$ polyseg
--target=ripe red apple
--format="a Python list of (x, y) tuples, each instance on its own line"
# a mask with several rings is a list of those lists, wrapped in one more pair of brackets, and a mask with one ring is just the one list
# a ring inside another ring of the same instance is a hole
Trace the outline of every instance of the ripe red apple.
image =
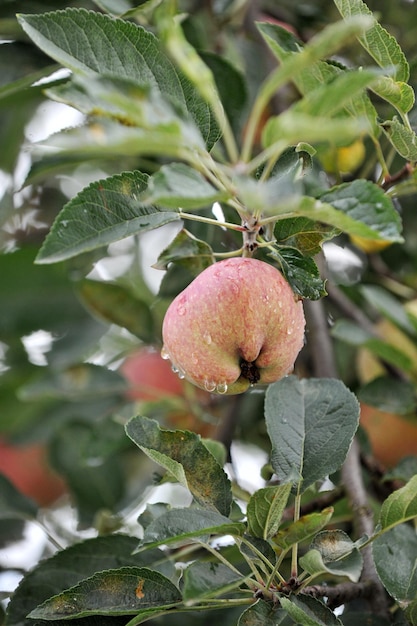
[(14, 485), (20, 492), (36, 501), (41, 506), (46, 506), (52, 503), (65, 492), (65, 484), (53, 470), (48, 466), (46, 448), (41, 444), (28, 444), (20, 446), (14, 445), (4, 440), (0, 440), (0, 473), (4, 474)]
[(297, 300), (290, 286), (276, 268), (269, 264), (255, 259), (241, 257), (223, 260), (208, 267), (182, 292), (173, 300), (166, 313), (163, 324), (164, 357), (170, 358), (175, 368), (190, 381), (199, 387), (211, 392), (233, 394), (242, 393), (255, 383), (271, 383), (283, 377), (293, 369), (294, 362), (303, 344), (305, 322), (302, 303)]

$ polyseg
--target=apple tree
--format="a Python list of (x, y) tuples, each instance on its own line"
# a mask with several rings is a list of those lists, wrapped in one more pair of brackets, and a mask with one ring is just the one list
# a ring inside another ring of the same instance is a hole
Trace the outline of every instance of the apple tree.
[(348, 0), (319, 0), (315, 2), (128, 0), (21, 2), (11, 0), (0, 7), (1, 205), (0, 440), (13, 448), (35, 444), (48, 454), (49, 470), (63, 480), (63, 496), (49, 506), (39, 506), (30, 490), (17, 485), (10, 467), (0, 475), (0, 547), (15, 542), (30, 524), (42, 527), (46, 543), (38, 563), (26, 566), (15, 589), (3, 591), (2, 623), (11, 626), (38, 624), (75, 625), (206, 624), (215, 619), (225, 625), (417, 625), (417, 539), (414, 525), (417, 514), (417, 249), (416, 242), (417, 144), (413, 70), (416, 61), (415, 4)]

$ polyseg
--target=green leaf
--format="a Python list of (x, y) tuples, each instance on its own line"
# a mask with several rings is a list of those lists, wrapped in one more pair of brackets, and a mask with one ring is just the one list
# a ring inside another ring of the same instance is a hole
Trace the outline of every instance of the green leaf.
[(120, 394), (127, 390), (126, 380), (118, 373), (107, 368), (89, 363), (84, 363), (60, 369), (45, 368), (38, 376), (24, 385), (19, 390), (19, 396), (25, 401), (33, 401), (46, 398), (63, 399), (74, 401), (81, 401), (85, 399), (98, 398), (104, 396)]
[(294, 620), (298, 624), (305, 626), (343, 626), (342, 623), (324, 603), (312, 597), (306, 596), (293, 595), (289, 598), (284, 597), (280, 597), (280, 601), (281, 605)]
[(173, 475), (179, 483), (188, 488), (198, 503), (206, 509), (219, 511), (223, 515), (229, 515), (232, 499), (230, 482), (225, 473), (216, 460), (202, 442), (200, 437), (194, 433), (180, 430), (172, 431), (160, 428), (157, 422), (144, 417), (139, 416), (131, 419), (126, 426), (126, 431), (129, 437), (152, 459), (161, 465)]
[(417, 161), (417, 135), (410, 127), (406, 126), (394, 117), (392, 120), (386, 121), (382, 124), (382, 128), (386, 136), (399, 154), (405, 159), (412, 162)]
[(118, 175), (93, 183), (82, 191), (63, 208), (53, 225), (37, 257), (37, 263), (51, 263), (63, 260), (94, 249), (107, 245), (136, 233), (156, 228), (162, 225), (179, 219), (177, 213), (161, 211), (153, 207), (144, 207), (138, 198), (146, 186), (148, 177), (140, 172), (135, 171)]
[(261, 599), (259, 599), (242, 613), (239, 619), (237, 626), (278, 626), (288, 619), (287, 612), (280, 608), (277, 609), (268, 602)]
[(243, 523), (234, 522), (215, 511), (194, 509), (175, 509), (164, 512), (146, 526), (139, 550), (152, 548), (158, 545), (176, 543), (195, 537), (200, 538), (205, 538), (199, 540), (207, 540), (210, 535), (241, 535), (245, 527)]
[[(317, 88), (329, 84), (337, 77), (346, 71), (337, 65), (321, 60), (317, 60), (308, 66), (292, 73), (291, 79), (295, 84), (299, 92), (304, 96), (315, 92)], [(269, 23), (261, 23), (258, 27), (266, 41), (277, 58), (282, 63), (289, 57), (298, 55), (305, 45), (295, 36), (282, 27)], [(347, 93), (342, 96), (345, 103), (345, 114), (358, 119), (362, 118), (368, 120), (369, 130), (373, 136), (377, 137), (379, 133), (377, 113), (367, 94), (364, 92), (351, 99), (346, 100)]]
[(362, 69), (347, 71), (337, 73), (332, 81), (323, 83), (319, 85), (314, 89), (305, 93), (303, 98), (294, 105), (291, 110), (318, 117), (330, 116), (337, 114), (357, 96), (376, 81), (378, 76), (375, 70), (369, 70)]
[(378, 522), (384, 532), (397, 525), (417, 517), (417, 475), (408, 481), (405, 486), (393, 492), (383, 503), (380, 512)]
[(297, 543), (300, 543), (309, 539), (325, 527), (329, 522), (333, 514), (333, 507), (328, 507), (319, 512), (301, 516), (299, 519), (277, 533), (272, 539), (273, 544), (282, 551), (285, 551)]
[(417, 539), (415, 531), (412, 527), (405, 524), (401, 524), (385, 533), (374, 541), (372, 545), (372, 553), (379, 578), (390, 595), (403, 606), (416, 599), (417, 591)]
[(361, 387), (357, 393), (358, 399), (362, 402), (376, 407), (381, 410), (399, 415), (410, 415), (415, 413), (417, 406), (416, 404), (415, 389), (414, 385), (409, 381), (399, 380), (386, 376), (381, 376)]
[(61, 426), (56, 431), (51, 441), (50, 452), (52, 466), (63, 476), (70, 490), (74, 504), (77, 508), (78, 516), (81, 526), (91, 526), (97, 513), (104, 509), (111, 512), (115, 511), (121, 504), (126, 488), (126, 470), (123, 466), (122, 460), (117, 453), (125, 447), (126, 443), (123, 439), (124, 432), (122, 426), (113, 420), (89, 422), (77, 417)]
[(312, 258), (303, 256), (301, 252), (293, 248), (279, 247), (281, 248), (275, 248), (268, 254), (277, 261), (284, 276), (291, 286), (294, 292), (302, 298), (307, 298), (313, 300), (317, 300), (326, 295), (325, 284), (320, 276), (318, 268), (315, 262)]
[[(120, 143), (119, 151), (124, 147), (125, 154), (171, 154), (181, 156), (192, 149), (205, 150), (205, 145), (200, 132), (187, 112), (175, 106), (173, 102), (154, 88), (147, 86), (139, 86), (126, 78), (107, 78), (75, 77), (72, 81), (56, 88), (47, 90), (46, 94), (53, 100), (72, 106), (91, 118), (107, 118), (127, 127), (135, 127), (131, 141), (126, 138), (122, 142), (123, 134), (114, 132), (110, 125), (101, 128), (108, 133), (106, 137), (100, 136), (98, 132), (99, 128), (97, 123), (91, 126), (92, 132), (89, 138), (91, 146), (85, 141), (73, 146), (70, 141), (73, 135), (77, 136), (76, 131), (60, 133), (44, 142), (39, 142), (38, 146), (49, 145), (62, 146), (74, 151), (82, 149), (87, 155), (91, 150), (99, 156), (99, 144), (108, 149), (110, 145)], [(165, 137), (165, 150), (163, 140)]]
[(247, 509), (248, 525), (248, 532), (256, 537), (267, 539), (276, 534), (280, 525), (283, 512), (287, 504), (291, 488), (291, 484), (274, 487), (267, 487), (256, 491), (251, 497), (248, 503)]
[(207, 598), (214, 598), (225, 594), (237, 588), (244, 583), (245, 577), (238, 572), (236, 572), (222, 563), (208, 563), (196, 561), (186, 568), (183, 575), (183, 594), (184, 600), (187, 604), (196, 603)]
[(304, 570), (314, 577), (325, 573), (340, 576), (346, 577), (352, 582), (358, 582), (362, 573), (363, 560), (359, 551), (347, 535), (341, 530), (333, 531), (322, 531), (315, 538), (311, 545), (310, 549), (299, 561)]
[(52, 620), (57, 618), (66, 619), (91, 615), (100, 615), (111, 616), (136, 614), (141, 610), (155, 608), (159, 610), (172, 607), (180, 603), (182, 599), (180, 591), (171, 581), (160, 573), (147, 568), (135, 567), (121, 567), (121, 568), (102, 571), (82, 581), (73, 587), (49, 599), (28, 614), (31, 619), (41, 619)]
[[(94, 77), (100, 74), (116, 78), (126, 78), (141, 86), (150, 85), (189, 111), (200, 129), (209, 147), (218, 139), (219, 132), (208, 106), (196, 92), (187, 79), (180, 75), (169, 59), (163, 52), (156, 37), (150, 32), (132, 22), (110, 17), (97, 12), (80, 9), (68, 8), (61, 11), (48, 12), (36, 15), (18, 15), (19, 22), (26, 33), (44, 52), (77, 74)], [(71, 31), (71, 37), (64, 36)]]
[(205, 64), (209, 67), (213, 74), (216, 85), (227, 116), (232, 127), (236, 131), (240, 131), (241, 117), (247, 104), (248, 96), (245, 79), (241, 72), (230, 63), (228, 59), (208, 51), (198, 51)]
[(265, 406), (265, 415), (268, 433), (272, 443), (271, 460), (273, 468), (281, 483), (302, 483), (303, 490), (317, 481), (336, 471), (343, 463), (357, 428), (359, 419), (359, 404), (355, 397), (339, 379), (298, 379), (292, 376), (270, 385), (266, 391)]
[(380, 77), (370, 88), (380, 97), (387, 101), (401, 113), (406, 114), (413, 108), (415, 101), (415, 96), (413, 88), (405, 82), (394, 81), (391, 77)]
[(107, 323), (112, 323), (126, 329), (146, 343), (153, 343), (156, 338), (153, 316), (149, 306), (145, 301), (132, 294), (128, 289), (121, 285), (106, 283), (101, 281), (85, 280), (78, 285), (78, 292), (83, 302), (92, 313)]
[(410, 357), (400, 349), (396, 348), (395, 346), (377, 338), (367, 340), (363, 345), (373, 354), (382, 360), (406, 371), (413, 371), (413, 363)]
[(305, 217), (296, 217), (294, 218), (282, 219), (277, 222), (274, 229), (274, 235), (278, 245), (297, 248), (304, 256), (314, 256), (320, 252), (323, 242), (332, 238), (339, 232), (337, 230), (323, 223), (314, 221)]
[[(382, 68), (391, 70), (394, 69), (396, 80), (406, 82), (409, 77), (409, 65), (396, 39), (392, 36), (374, 19), (373, 25), (363, 34), (357, 37), (361, 44), (370, 55), (378, 64)], [(344, 19), (359, 15), (372, 17), (372, 13), (362, 0), (335, 0), (335, 4)]]
[[(391, 201), (381, 188), (369, 181), (359, 179), (349, 183), (344, 183), (335, 187), (321, 196), (320, 201), (331, 205), (345, 217), (368, 226), (370, 238), (401, 242), (401, 220)], [(354, 230), (350, 228), (346, 232), (355, 234)], [(328, 223), (326, 219), (322, 220)], [(318, 215), (317, 219), (321, 219)]]
[(75, 585), (84, 579), (100, 571), (126, 566), (150, 566), (152, 562), (160, 561), (159, 569), (168, 576), (172, 576), (174, 571), (173, 565), (166, 561), (162, 552), (158, 550), (148, 552), (138, 555), (132, 554), (137, 544), (137, 538), (117, 534), (80, 541), (66, 549), (58, 552), (50, 558), (43, 560), (23, 578), (13, 595), (8, 606), (8, 620), (10, 625), (29, 626), (34, 623), (26, 617), (31, 610), (49, 598)]
[(360, 290), (361, 294), (365, 297), (366, 301), (385, 317), (386, 317), (396, 326), (408, 334), (413, 336), (417, 336), (416, 330), (409, 317), (402, 303), (387, 290), (377, 285), (361, 285)]
[(185, 229), (182, 229), (168, 246), (162, 251), (153, 267), (157, 269), (166, 270), (171, 263), (179, 263), (184, 266), (196, 275), (205, 269), (214, 262), (214, 256), (213, 251), (209, 244), (202, 240), (198, 239), (191, 233)]
[(273, 116), (268, 120), (262, 133), (262, 145), (267, 148), (276, 143), (288, 145), (300, 142), (307, 142), (311, 143), (326, 142), (342, 145), (353, 141), (364, 134), (372, 131), (366, 118), (331, 118), (324, 116), (317, 116), (289, 109), (278, 116)]
[(7, 477), (0, 473), (0, 519), (36, 519), (38, 509), (36, 503), (29, 498), (21, 494)]
[(417, 626), (417, 600), (413, 600), (408, 606), (406, 611), (406, 615), (408, 622), (411, 626)]
[(168, 208), (172, 208), (178, 210), (180, 207), (186, 210), (199, 208), (212, 205), (216, 201), (222, 201), (227, 198), (227, 194), (218, 190), (193, 168), (181, 163), (172, 163), (167, 165), (163, 165), (157, 173), (150, 177), (147, 188), (142, 195), (141, 200), (146, 204), (156, 204)]

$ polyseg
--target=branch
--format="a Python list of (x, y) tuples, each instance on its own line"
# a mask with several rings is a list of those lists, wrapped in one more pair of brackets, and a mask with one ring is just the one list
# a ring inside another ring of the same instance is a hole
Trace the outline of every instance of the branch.
[(317, 377), (324, 377), (337, 378), (337, 372), (332, 341), (330, 335), (326, 312), (322, 300), (312, 301), (307, 300), (304, 306), (307, 325), (307, 337), (309, 348), (309, 353), (312, 363), (313, 374)]
[[(306, 302), (305, 308), (311, 357), (315, 376), (337, 377), (337, 372), (332, 343), (328, 327), (326, 310), (322, 301)], [(373, 515), (368, 503), (367, 493), (364, 485), (360, 459), (359, 445), (355, 438), (342, 467), (342, 482), (352, 509), (355, 524), (358, 535), (372, 535), (374, 528)], [(364, 564), (360, 585), (365, 585), (364, 589), (370, 586), (371, 590), (367, 595), (372, 612), (378, 615), (386, 615), (388, 606), (385, 591), (377, 575), (372, 556), (371, 547), (369, 546), (363, 549)]]
[(317, 598), (327, 598), (327, 606), (332, 610), (342, 605), (359, 598), (371, 598), (373, 591), (373, 586), (369, 581), (356, 583), (350, 582), (344, 582), (334, 586), (320, 585), (312, 585), (303, 589), (302, 593)]
[[(342, 481), (345, 486), (346, 492), (353, 512), (356, 529), (359, 536), (366, 535), (371, 536), (374, 531), (374, 526), (373, 513), (368, 503), (367, 493), (364, 485), (360, 461), (360, 452), (357, 440), (355, 439), (352, 444), (342, 468)], [(361, 579), (365, 582), (369, 582), (372, 587), (372, 592), (369, 596), (369, 602), (372, 612), (378, 615), (387, 615), (388, 607), (387, 598), (383, 587), (377, 575), (375, 568), (370, 545), (362, 550), (364, 563)]]

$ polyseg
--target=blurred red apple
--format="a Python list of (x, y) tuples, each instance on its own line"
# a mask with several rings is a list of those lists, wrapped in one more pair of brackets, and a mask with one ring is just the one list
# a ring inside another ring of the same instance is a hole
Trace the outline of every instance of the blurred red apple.
[(60, 478), (48, 465), (46, 449), (44, 445), (37, 443), (19, 446), (10, 443), (3, 439), (0, 442), (0, 473), (4, 474), (14, 485), (21, 493), (31, 498), (41, 506), (46, 506), (51, 504), (60, 496), (65, 492), (65, 484)]
[(417, 455), (417, 420), (383, 411), (373, 406), (361, 403), (360, 423), (368, 435), (374, 457), (386, 467), (390, 468), (396, 466), (401, 459), (407, 456), (413, 455)]
[(181, 396), (184, 391), (182, 382), (179, 378), (172, 370), (170, 363), (163, 359), (158, 351), (150, 347), (144, 347), (128, 356), (120, 368), (120, 372), (130, 384), (127, 394), (130, 399), (144, 401), (152, 401), (160, 399), (167, 396)]
[(211, 394), (198, 390), (197, 395), (188, 382), (181, 379), (172, 369), (170, 362), (162, 358), (159, 350), (152, 347), (147, 346), (139, 349), (127, 357), (120, 367), (120, 372), (130, 384), (127, 393), (127, 398), (141, 402), (155, 402), (166, 401), (164, 416), (165, 426), (190, 430), (198, 433), (205, 437), (213, 435), (216, 426), (215, 421), (205, 421), (198, 416), (203, 413), (211, 413)]

